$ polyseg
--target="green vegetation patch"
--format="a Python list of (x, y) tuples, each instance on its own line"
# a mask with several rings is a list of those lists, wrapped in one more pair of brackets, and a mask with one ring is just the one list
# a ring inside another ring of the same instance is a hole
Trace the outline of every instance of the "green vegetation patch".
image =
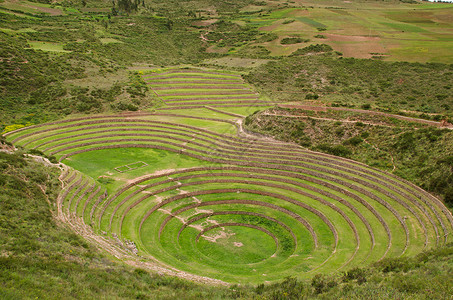
[(382, 24), (394, 29), (403, 31), (404, 32), (427, 32), (424, 29), (414, 25), (408, 24), (394, 23), (390, 23), (384, 22), (380, 24)]
[(123, 42), (117, 39), (111, 38), (100, 38), (101, 43), (104, 44), (110, 44), (123, 43)]
[(305, 39), (297, 37), (286, 37), (288, 38), (284, 38), (279, 42), (284, 45), (289, 44), (293, 44), (309, 42), (309, 39)]
[[(149, 149), (132, 148), (128, 149), (116, 149), (100, 150), (83, 153), (73, 156), (64, 163), (94, 178), (98, 178), (102, 176), (107, 176), (115, 179), (132, 178), (137, 175), (145, 172), (152, 173), (159, 170), (172, 169), (176, 169), (185, 166), (189, 166), (204, 165), (201, 161), (181, 155), (176, 154), (167, 151), (155, 149)], [(148, 165), (136, 170), (132, 170), (119, 176), (110, 173), (118, 173), (114, 171), (116, 167), (125, 163), (135, 163), (138, 159), (144, 162)]]
[(64, 45), (55, 43), (44, 42), (40, 41), (29, 41), (28, 44), (29, 44), (31, 48), (44, 51), (53, 52), (68, 53), (72, 51), (64, 50)]
[(309, 18), (305, 17), (296, 17), (295, 19), (310, 26), (317, 28), (327, 28), (327, 26), (326, 25)]
[[(376, 109), (394, 113), (409, 113), (414, 112), (424, 118), (435, 118), (428, 113), (437, 113), (440, 120), (451, 115), (452, 87), (452, 65), (435, 63), (386, 62), (349, 58), (337, 58), (335, 52), (318, 57), (308, 56), (296, 56), (265, 64), (255, 69), (244, 77), (248, 82), (257, 86), (260, 92), (270, 97), (284, 101), (307, 99), (311, 100), (316, 99), (333, 106), (354, 107), (358, 108), (367, 104)], [(297, 51), (293, 54), (308, 52), (310, 48), (306, 47)], [(323, 48), (322, 45), (308, 47)]]

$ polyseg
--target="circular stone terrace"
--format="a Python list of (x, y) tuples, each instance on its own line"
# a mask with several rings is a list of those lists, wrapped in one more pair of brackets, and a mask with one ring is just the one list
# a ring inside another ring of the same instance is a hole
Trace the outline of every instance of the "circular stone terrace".
[[(278, 280), (288, 276), (309, 277), (317, 273), (329, 273), (375, 262), (387, 257), (410, 256), (451, 241), (449, 234), (453, 231), (453, 216), (438, 199), (416, 186), (393, 175), (347, 159), (310, 151), (293, 144), (241, 134), (235, 113), (223, 114), (204, 108), (178, 111), (82, 117), (33, 126), (6, 133), (6, 138), (16, 146), (38, 150), (55, 157), (66, 166), (60, 178), (64, 187), (58, 199), (58, 217), (72, 226), (74, 230), (129, 264), (207, 282), (255, 283)], [(186, 72), (183, 76), (193, 85), (200, 75)], [(156, 78), (175, 75), (171, 73), (152, 75)], [(239, 84), (234, 76), (230, 76), (231, 85)]]

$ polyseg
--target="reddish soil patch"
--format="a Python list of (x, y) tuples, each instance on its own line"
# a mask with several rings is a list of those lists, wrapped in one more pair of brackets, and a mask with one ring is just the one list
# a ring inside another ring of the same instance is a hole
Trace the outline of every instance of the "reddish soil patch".
[(325, 33), (322, 35), (325, 35), (328, 40), (335, 41), (349, 41), (356, 42), (375, 41), (380, 41), (380, 37), (370, 36), (359, 36), (355, 35), (351, 36), (346, 35), (332, 34)]
[(336, 50), (342, 52), (345, 57), (368, 58), (372, 57), (374, 55), (371, 53), (388, 53), (387, 49), (381, 44), (381, 37), (369, 36), (355, 35), (351, 36), (335, 34), (323, 34), (326, 36), (327, 40), (333, 42), (329, 44)]
[(276, 21), (270, 25), (268, 26), (264, 26), (260, 28), (259, 29), (259, 30), (264, 31), (272, 31), (276, 29), (280, 26), (281, 26), (284, 20), (278, 20)]

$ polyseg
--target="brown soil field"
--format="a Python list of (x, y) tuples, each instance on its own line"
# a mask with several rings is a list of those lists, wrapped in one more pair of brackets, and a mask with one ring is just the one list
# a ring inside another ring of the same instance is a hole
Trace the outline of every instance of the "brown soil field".
[(326, 42), (330, 45), (337, 51), (342, 52), (345, 57), (369, 58), (374, 55), (370, 53), (389, 53), (385, 46), (381, 42), (381, 38), (374, 36), (365, 36), (355, 35), (351, 36), (335, 34), (324, 34), (326, 37)]

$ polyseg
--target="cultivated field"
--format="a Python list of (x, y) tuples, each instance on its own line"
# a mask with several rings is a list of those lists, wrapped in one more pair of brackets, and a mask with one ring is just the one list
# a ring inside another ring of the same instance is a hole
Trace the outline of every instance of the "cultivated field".
[(242, 107), (261, 106), (272, 105), (270, 103), (259, 99), (257, 93), (252, 90), (250, 86), (246, 85), (239, 73), (213, 71), (206, 69), (184, 68), (171, 68), (169, 69), (155, 69), (145, 72), (143, 78), (148, 85), (157, 96), (169, 107), (165, 109), (191, 108), (199, 108), (204, 106), (217, 107)]
[[(367, 58), (378, 58), (395, 61), (399, 60), (410, 61), (439, 62), (450, 62), (453, 57), (451, 35), (453, 31), (451, 16), (453, 6), (448, 3), (405, 4), (401, 2), (396, 3), (347, 1), (295, 1), (289, 8), (269, 10), (270, 4), (266, 7), (260, 7), (255, 13), (243, 11), (242, 16), (236, 18), (233, 22), (251, 26), (265, 32), (276, 34), (278, 38), (266, 42), (257, 41), (255, 45), (261, 45), (268, 49), (273, 56), (287, 55), (310, 44), (323, 43), (330, 45), (346, 57)], [(301, 37), (304, 42), (286, 44), (281, 41), (289, 37)]]
[[(317, 273), (329, 273), (367, 264), (388, 257), (411, 256), (424, 250), (450, 242), (453, 229), (453, 217), (446, 207), (437, 199), (419, 188), (393, 175), (350, 160), (305, 150), (299, 146), (250, 135), (243, 131), (238, 113), (246, 113), (240, 105), (223, 114), (221, 109), (198, 108), (148, 113), (131, 113), (120, 115), (102, 115), (69, 119), (20, 129), (4, 134), (14, 145), (41, 151), (68, 166), (60, 178), (65, 187), (58, 201), (59, 215), (78, 232), (128, 263), (198, 280), (219, 283), (223, 282), (254, 283), (279, 280), (288, 276), (310, 277)], [(209, 82), (218, 81), (241, 85), (237, 76), (212, 73), (191, 72), (160, 72), (149, 82), (168, 81), (152, 87), (166, 102), (177, 93), (187, 98), (186, 80), (207, 88), (211, 84), (195, 83), (197, 76)]]

